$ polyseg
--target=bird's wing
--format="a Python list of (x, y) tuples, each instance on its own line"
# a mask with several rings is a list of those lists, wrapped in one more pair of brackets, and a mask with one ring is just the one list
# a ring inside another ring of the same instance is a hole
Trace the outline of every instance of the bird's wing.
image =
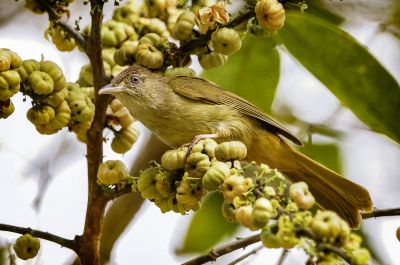
[(177, 76), (169, 79), (167, 83), (174, 92), (190, 99), (197, 100), (212, 104), (222, 104), (230, 106), (235, 109), (244, 114), (255, 118), (261, 121), (273, 132), (279, 133), (294, 142), (295, 144), (302, 145), (301, 141), (287, 129), (282, 125), (266, 114), (254, 105), (240, 97), (230, 92), (224, 90), (215, 84), (201, 78), (184, 76)]

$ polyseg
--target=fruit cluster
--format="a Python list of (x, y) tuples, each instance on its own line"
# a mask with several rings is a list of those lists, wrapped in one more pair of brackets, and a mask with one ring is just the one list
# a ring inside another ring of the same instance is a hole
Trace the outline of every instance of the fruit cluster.
[[(282, 248), (289, 249), (297, 246), (302, 248), (310, 255), (310, 261), (320, 265), (341, 264), (342, 258), (354, 265), (367, 265), (370, 257), (369, 251), (361, 247), (361, 238), (350, 231), (349, 225), (334, 212), (316, 209), (315, 199), (304, 182), (289, 184), (278, 170), (270, 169), (267, 165), (243, 162), (247, 154), (247, 149), (243, 143), (236, 141), (224, 142), (219, 144), (211, 139), (204, 139), (195, 144), (188, 154), (188, 147), (183, 147), (168, 151), (162, 156), (160, 164), (155, 163), (140, 174), (133, 186), (141, 193), (142, 197), (151, 201), (163, 212), (173, 211), (179, 213), (184, 214), (191, 210), (196, 211), (200, 209), (202, 198), (209, 192), (216, 191), (222, 193), (224, 201), (221, 207), (223, 216), (230, 222), (236, 222), (253, 231), (261, 230), (261, 240), (266, 248)], [(100, 175), (98, 177), (99, 183), (117, 185), (120, 181), (125, 184), (127, 175), (125, 167), (112, 166), (112, 171), (118, 169), (120, 173), (108, 172), (108, 177)], [(113, 181), (104, 180), (109, 178), (111, 173)]]
[[(140, 133), (139, 129), (133, 125), (134, 119), (131, 115), (128, 110), (119, 100), (115, 98), (111, 102), (107, 109), (106, 116), (106, 120), (108, 128), (110, 128), (114, 135), (114, 137), (111, 143), (111, 147), (114, 152), (121, 154), (123, 154), (129, 151), (138, 138)], [(120, 129), (116, 129), (119, 125)]]
[(20, 57), (14, 52), (8, 49), (0, 48), (0, 119), (4, 119), (10, 116), (14, 111), (14, 106), (10, 99), (12, 96), (20, 90), (21, 79), (18, 73), (18, 69), (21, 65), (22, 62)]

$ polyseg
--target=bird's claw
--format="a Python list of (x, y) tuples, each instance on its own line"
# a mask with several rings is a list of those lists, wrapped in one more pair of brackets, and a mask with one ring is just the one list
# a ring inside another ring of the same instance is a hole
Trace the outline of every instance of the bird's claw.
[(187, 148), (187, 149), (185, 160), (185, 164), (188, 157), (191, 153), (192, 150), (194, 146), (202, 140), (207, 139), (215, 138), (219, 137), (215, 134), (199, 134), (201, 135), (196, 135), (190, 143), (183, 144), (181, 147), (181, 149), (183, 148)]

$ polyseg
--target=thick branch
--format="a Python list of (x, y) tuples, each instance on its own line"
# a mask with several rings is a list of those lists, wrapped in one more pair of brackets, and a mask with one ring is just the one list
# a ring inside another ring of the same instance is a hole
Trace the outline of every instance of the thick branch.
[(239, 249), (247, 247), (247, 246), (255, 243), (260, 241), (260, 234), (258, 234), (246, 238), (240, 239), (234, 242), (225, 245), (210, 251), (208, 254), (201, 256), (195, 258), (183, 264), (184, 265), (196, 265), (203, 264), (207, 262), (214, 261), (219, 257), (232, 252)]
[(99, 247), (100, 237), (104, 215), (104, 212), (110, 197), (105, 194), (96, 182), (98, 168), (103, 159), (103, 130), (105, 122), (105, 114), (107, 105), (110, 100), (110, 96), (98, 96), (98, 90), (107, 83), (104, 69), (101, 51), (102, 51), (101, 34), (101, 25), (103, 17), (103, 8), (104, 2), (101, 0), (91, 0), (91, 29), (89, 38), (87, 40), (87, 47), (86, 52), (89, 58), (93, 73), (94, 78), (95, 98), (95, 116), (90, 129), (87, 134), (88, 138), (87, 149), (88, 183), (88, 199), (84, 230), (80, 240), (80, 245), (79, 254), (80, 260), (83, 265), (95, 264), (99, 264)]
[(365, 219), (376, 217), (393, 216), (399, 216), (400, 214), (400, 208), (393, 208), (389, 209), (380, 209), (382, 210), (377, 209), (369, 213), (364, 213), (362, 214), (362, 218)]
[(84, 38), (81, 34), (66, 23), (61, 21), (61, 17), (52, 7), (46, 0), (37, 0), (38, 3), (45, 9), (48, 14), (49, 18), (49, 20), (54, 22), (55, 24), (59, 26), (67, 33), (69, 37), (73, 38), (79, 46), (85, 50), (86, 50), (86, 42)]
[(53, 242), (62, 246), (70, 249), (76, 251), (76, 248), (77, 244), (75, 240), (72, 240), (61, 237), (50, 233), (37, 230), (31, 228), (27, 228), (10, 225), (0, 223), (0, 230), (5, 231), (21, 234), (26, 234), (28, 233), (35, 237), (47, 240)]

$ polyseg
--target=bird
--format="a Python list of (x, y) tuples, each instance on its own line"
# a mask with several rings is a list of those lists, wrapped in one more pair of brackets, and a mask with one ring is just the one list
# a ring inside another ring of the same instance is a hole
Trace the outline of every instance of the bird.
[(372, 210), (372, 201), (368, 190), (338, 174), (299, 152), (287, 142), (290, 141), (298, 145), (302, 145), (301, 141), (285, 127), (251, 103), (207, 80), (199, 77), (180, 76), (164, 77), (145, 68), (137, 65), (133, 65), (116, 75), (109, 84), (99, 90), (100, 95), (110, 94), (119, 99), (128, 109), (131, 114), (162, 141), (173, 148), (177, 148), (196, 139), (214, 138), (218, 141), (238, 140), (244, 143), (248, 150), (246, 160), (265, 164), (282, 172), (290, 182), (305, 181), (320, 207), (334, 211), (355, 228), (360, 226), (362, 218), (361, 214)]

